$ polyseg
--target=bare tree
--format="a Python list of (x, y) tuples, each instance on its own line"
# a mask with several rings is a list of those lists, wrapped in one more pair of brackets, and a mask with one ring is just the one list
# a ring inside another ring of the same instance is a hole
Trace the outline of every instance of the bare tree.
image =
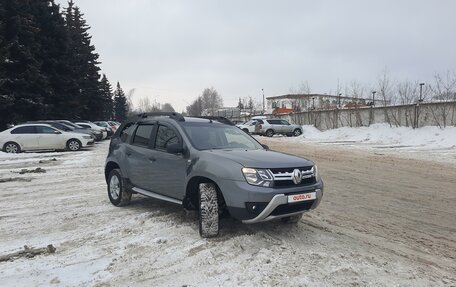
[(164, 112), (175, 112), (175, 110), (171, 104), (170, 103), (166, 103), (161, 106), (161, 110)]
[[(449, 101), (456, 101), (456, 74), (449, 71), (443, 76), (436, 74), (434, 78), (434, 84), (430, 88), (432, 95), (433, 101), (443, 102), (442, 103), (437, 109), (431, 109), (431, 112), (435, 120), (440, 127), (446, 127), (448, 123), (448, 117), (451, 110), (451, 105), (448, 104)], [(449, 121), (453, 122), (454, 118)]]
[(217, 91), (217, 90), (212, 87), (210, 88), (206, 88), (203, 92), (201, 96), (203, 110), (206, 110), (207, 113), (211, 115), (215, 115), (218, 109), (223, 107), (223, 100), (221, 96)]

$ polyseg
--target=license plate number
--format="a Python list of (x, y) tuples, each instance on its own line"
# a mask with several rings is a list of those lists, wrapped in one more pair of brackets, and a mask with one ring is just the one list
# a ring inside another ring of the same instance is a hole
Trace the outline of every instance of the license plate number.
[(315, 200), (316, 198), (316, 192), (309, 192), (311, 193), (306, 193), (290, 195), (288, 197), (288, 203), (299, 202), (304, 201)]

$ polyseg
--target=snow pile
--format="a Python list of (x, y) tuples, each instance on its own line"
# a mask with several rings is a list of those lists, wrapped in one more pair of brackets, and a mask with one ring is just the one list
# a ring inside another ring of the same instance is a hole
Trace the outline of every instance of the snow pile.
[(447, 148), (456, 148), (456, 127), (449, 127), (442, 129), (436, 127), (430, 126), (417, 129), (413, 129), (408, 127), (391, 127), (387, 124), (376, 124), (369, 127), (360, 127), (356, 128), (344, 127), (336, 129), (324, 131), (320, 131), (312, 126), (303, 126), (303, 136), (299, 138), (299, 141), (307, 141), (309, 140), (321, 142), (344, 142), (361, 143), (373, 145), (383, 145), (405, 147)]

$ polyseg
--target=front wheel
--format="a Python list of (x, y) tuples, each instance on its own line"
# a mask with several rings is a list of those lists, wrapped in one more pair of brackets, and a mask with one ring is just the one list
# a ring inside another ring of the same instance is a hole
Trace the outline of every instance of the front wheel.
[(82, 147), (82, 145), (80, 141), (76, 139), (69, 139), (67, 143), (67, 149), (71, 151), (79, 151)]
[(274, 135), (274, 131), (271, 129), (270, 129), (266, 131), (266, 136), (271, 137)]
[(295, 137), (296, 136), (300, 136), (302, 133), (303, 132), (299, 129), (295, 129), (293, 133)]
[(21, 152), (21, 148), (20, 147), (17, 143), (13, 142), (8, 142), (4, 145), (3, 150), (4, 152), (9, 153), (19, 153)]
[(131, 199), (132, 193), (127, 190), (125, 186), (119, 169), (114, 169), (109, 173), (108, 180), (108, 184), (107, 188), (108, 192), (108, 196), (112, 204), (116, 206), (123, 206), (129, 204)]
[(204, 238), (208, 238), (217, 236), (219, 232), (219, 215), (218, 206), (217, 189), (214, 183), (199, 183), (199, 229), (200, 235)]

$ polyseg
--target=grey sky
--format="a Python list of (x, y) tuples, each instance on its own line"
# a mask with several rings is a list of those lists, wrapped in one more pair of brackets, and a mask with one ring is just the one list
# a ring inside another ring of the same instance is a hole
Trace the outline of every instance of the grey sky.
[[(219, 1), (81, 0), (74, 0), (85, 15), (95, 45), (100, 55), (102, 72), (106, 74), (113, 85), (119, 80), (125, 91), (135, 88), (134, 101), (146, 96), (161, 103), (169, 102), (180, 112), (207, 87), (213, 86), (222, 94), (226, 106), (236, 106), (238, 98), (250, 96), (260, 100), (262, 87), (266, 97), (287, 93), (302, 82), (307, 81), (313, 93), (327, 93), (336, 89), (338, 79), (342, 85), (356, 80), (367, 86), (374, 84), (386, 66), (391, 77), (401, 80), (431, 81), (436, 72), (456, 71), (456, 16), (456, 1), (266, 1)], [(66, 1), (57, 0), (64, 5)]]

